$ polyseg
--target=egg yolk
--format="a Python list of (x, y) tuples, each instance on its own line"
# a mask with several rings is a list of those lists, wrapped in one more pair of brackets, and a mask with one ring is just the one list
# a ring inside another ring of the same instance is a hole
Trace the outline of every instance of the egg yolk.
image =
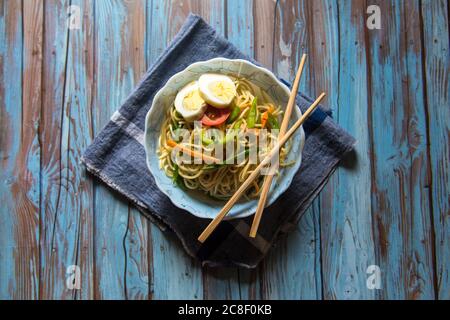
[(204, 103), (204, 101), (201, 97), (198, 90), (193, 90), (186, 95), (183, 100), (183, 107), (188, 110), (196, 110), (200, 108)]
[(209, 84), (209, 88), (213, 93), (216, 97), (222, 100), (227, 101), (234, 97), (235, 95), (235, 91), (232, 85), (228, 83), (219, 81)]

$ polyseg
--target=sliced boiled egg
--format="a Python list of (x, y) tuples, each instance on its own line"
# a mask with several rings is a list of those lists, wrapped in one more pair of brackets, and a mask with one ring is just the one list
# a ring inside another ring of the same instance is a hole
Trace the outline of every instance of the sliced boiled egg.
[(176, 96), (174, 104), (176, 109), (182, 116), (186, 121), (194, 121), (200, 119), (203, 115), (207, 107), (207, 103), (205, 101), (201, 96), (199, 92), (199, 86), (197, 81), (190, 83), (181, 89)]
[(232, 79), (225, 75), (208, 73), (210, 74), (202, 74), (198, 80), (199, 84), (199, 90), (202, 98), (209, 104), (214, 107), (219, 108), (224, 108), (228, 107), (236, 95), (236, 87)]

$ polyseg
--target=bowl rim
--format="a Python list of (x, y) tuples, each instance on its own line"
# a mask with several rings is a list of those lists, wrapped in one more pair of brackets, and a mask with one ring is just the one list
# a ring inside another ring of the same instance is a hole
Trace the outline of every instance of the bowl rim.
[[(197, 217), (205, 219), (212, 219), (214, 218), (202, 216), (192, 211), (176, 202), (159, 182), (153, 173), (149, 163), (149, 149), (148, 151), (149, 141), (148, 126), (150, 117), (156, 112), (154, 106), (156, 101), (158, 101), (164, 90), (169, 83), (182, 74), (189, 68), (222, 61), (230, 61), (249, 65), (268, 75), (273, 80), (285, 91), (289, 98), (290, 91), (286, 84), (279, 80), (269, 69), (257, 65), (250, 61), (243, 59), (232, 59), (221, 57), (217, 57), (207, 60), (198, 61), (188, 65), (182, 70), (172, 75), (158, 91), (153, 98), (150, 109), (149, 109), (145, 118), (144, 141), (144, 147), (146, 155), (146, 164), (148, 169), (152, 175), (159, 190), (165, 194), (170, 200), (173, 205)], [(300, 134), (299, 161), (294, 163), (293, 168), (294, 172), (291, 177), (287, 177), (286, 182), (283, 187), (279, 188), (276, 193), (271, 196), (275, 185), (273, 182), (269, 192), (266, 207), (274, 203), (290, 186), (302, 163), (303, 150), (306, 138), (303, 126), (298, 129)], [(249, 212), (245, 212), (231, 216), (230, 215), (226, 216), (224, 220), (228, 220), (248, 217), (254, 214), (254, 209)], [(302, 114), (301, 110), (297, 105), (294, 110), (299, 118)]]

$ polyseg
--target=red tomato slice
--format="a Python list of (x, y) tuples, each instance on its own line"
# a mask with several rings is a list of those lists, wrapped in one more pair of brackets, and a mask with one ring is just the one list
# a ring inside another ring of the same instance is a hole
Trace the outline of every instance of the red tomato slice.
[(231, 108), (218, 109), (208, 105), (208, 106), (202, 118), (201, 119), (202, 124), (208, 126), (217, 126), (221, 124), (226, 121), (229, 116), (231, 112)]

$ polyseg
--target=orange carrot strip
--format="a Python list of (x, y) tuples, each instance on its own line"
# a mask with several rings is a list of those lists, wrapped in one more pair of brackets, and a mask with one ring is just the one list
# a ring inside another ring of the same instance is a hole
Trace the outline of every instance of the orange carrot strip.
[(171, 147), (173, 148), (177, 147), (182, 151), (187, 153), (196, 158), (201, 158), (204, 160), (208, 160), (217, 163), (221, 161), (218, 158), (212, 157), (196, 151), (192, 150), (191, 149), (178, 144), (175, 141), (171, 140), (167, 140), (167, 144)]
[(269, 111), (266, 111), (262, 114), (261, 119), (261, 127), (262, 129), (265, 128), (269, 115)]

